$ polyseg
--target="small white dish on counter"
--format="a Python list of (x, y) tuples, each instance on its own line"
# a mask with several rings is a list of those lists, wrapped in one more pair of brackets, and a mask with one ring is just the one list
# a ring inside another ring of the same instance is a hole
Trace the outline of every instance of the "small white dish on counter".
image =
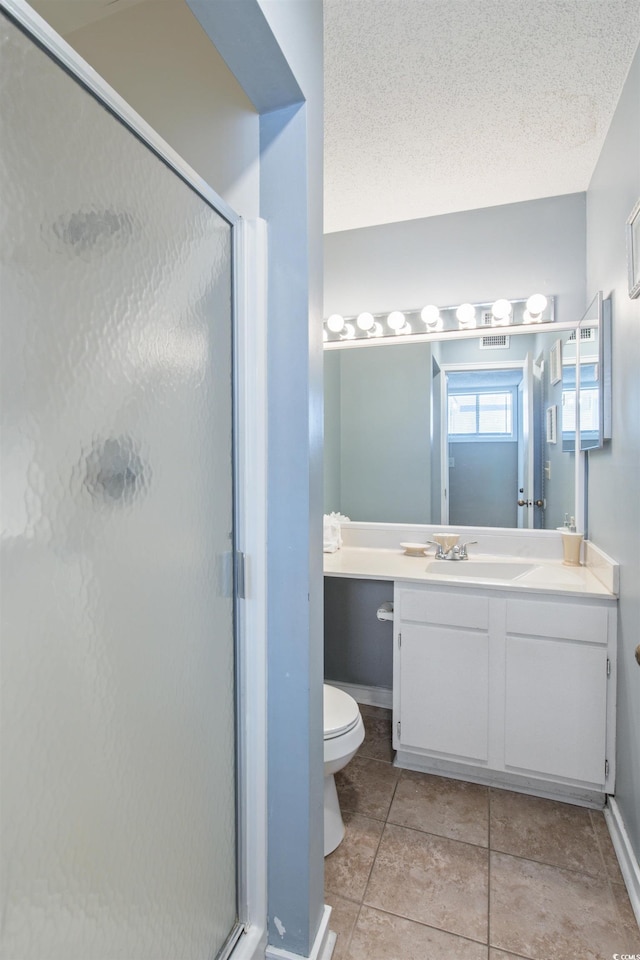
[(428, 549), (428, 544), (420, 543), (400, 542), (400, 546), (404, 551), (405, 555), (415, 557), (424, 557), (427, 549)]

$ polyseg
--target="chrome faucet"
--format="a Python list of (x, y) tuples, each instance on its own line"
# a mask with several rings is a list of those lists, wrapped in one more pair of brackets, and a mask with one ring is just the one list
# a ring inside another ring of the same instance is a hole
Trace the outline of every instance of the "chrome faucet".
[(433, 540), (426, 541), (426, 545), (435, 545), (436, 549), (434, 557), (438, 560), (443, 560), (447, 558), (444, 551), (442, 545)]
[(459, 561), (469, 559), (467, 549), (469, 545), (477, 544), (479, 541), (468, 541), (459, 545), (455, 545), (445, 552), (442, 546), (435, 541), (429, 540), (426, 544), (432, 544), (437, 547), (434, 559), (441, 560)]
[(449, 552), (446, 559), (457, 560), (467, 560), (468, 558), (467, 546), (478, 543), (478, 541), (468, 541), (462, 544), (454, 546)]

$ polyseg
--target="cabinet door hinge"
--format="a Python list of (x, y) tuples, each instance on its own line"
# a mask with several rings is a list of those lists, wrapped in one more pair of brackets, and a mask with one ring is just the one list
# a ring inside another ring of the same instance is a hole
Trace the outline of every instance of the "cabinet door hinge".
[(397, 721), (397, 736), (400, 741), (401, 738), (401, 721)]
[(605, 780), (608, 778), (609, 774), (609, 764), (608, 760), (605, 759)]
[(400, 649), (401, 645), (401, 639), (402, 641), (401, 633), (398, 633), (398, 646)]
[(609, 658), (607, 658), (606, 665), (606, 673), (607, 677), (611, 677), (611, 662)]

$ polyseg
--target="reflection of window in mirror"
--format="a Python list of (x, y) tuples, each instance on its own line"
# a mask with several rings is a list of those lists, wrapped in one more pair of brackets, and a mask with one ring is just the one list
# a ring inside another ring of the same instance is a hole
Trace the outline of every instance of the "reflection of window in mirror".
[(576, 383), (575, 366), (568, 366), (563, 373), (562, 404), (562, 432), (564, 438), (573, 440), (576, 428)]
[(448, 396), (448, 425), (449, 441), (513, 440), (515, 436), (514, 412), (516, 408), (514, 388), (497, 392), (486, 389), (466, 390), (450, 386)]
[(588, 364), (581, 364), (580, 371), (580, 425), (581, 441), (595, 444), (598, 439), (599, 431), (599, 402), (598, 367), (596, 363)]

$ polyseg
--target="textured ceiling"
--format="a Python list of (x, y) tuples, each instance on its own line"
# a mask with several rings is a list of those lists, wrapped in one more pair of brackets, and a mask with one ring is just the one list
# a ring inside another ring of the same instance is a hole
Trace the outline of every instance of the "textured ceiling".
[(325, 231), (331, 232), (586, 190), (640, 37), (640, 0), (325, 0)]

